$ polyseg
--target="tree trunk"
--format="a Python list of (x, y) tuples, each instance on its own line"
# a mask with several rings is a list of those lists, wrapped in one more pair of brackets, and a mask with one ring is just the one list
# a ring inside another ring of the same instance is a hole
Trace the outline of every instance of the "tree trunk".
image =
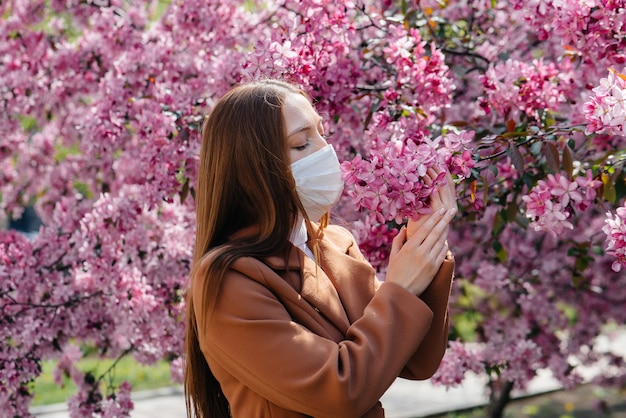
[(488, 418), (502, 418), (504, 410), (510, 399), (511, 392), (513, 388), (513, 382), (507, 381), (502, 383), (504, 384), (499, 386), (498, 381), (494, 382), (490, 382), (491, 390), (490, 399), (490, 403), (488, 406)]

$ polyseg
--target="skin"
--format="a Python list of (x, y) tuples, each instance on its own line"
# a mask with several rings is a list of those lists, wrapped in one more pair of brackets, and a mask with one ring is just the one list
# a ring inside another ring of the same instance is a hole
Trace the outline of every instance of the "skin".
[(321, 118), (313, 108), (310, 102), (304, 96), (297, 94), (289, 94), (286, 98), (282, 110), (289, 149), (291, 164), (323, 148), (328, 144), (324, 136), (324, 130)]
[[(408, 226), (402, 228), (393, 241), (390, 253), (390, 259), (385, 281), (396, 283), (416, 295), (420, 295), (429, 285), (443, 262), (448, 251), (447, 238), (449, 224), (456, 213), (456, 200), (453, 181), (449, 173), (446, 174), (447, 184), (439, 189), (431, 199), (433, 212), (423, 216), (417, 221), (409, 221)], [(285, 99), (282, 110), (289, 150), (291, 164), (327, 146), (322, 120), (311, 104), (303, 95), (289, 94)], [(439, 174), (434, 170), (430, 170), (424, 179), (428, 184)]]

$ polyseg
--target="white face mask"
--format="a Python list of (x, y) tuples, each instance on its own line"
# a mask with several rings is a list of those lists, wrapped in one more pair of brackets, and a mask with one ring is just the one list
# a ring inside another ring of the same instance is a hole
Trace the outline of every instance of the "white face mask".
[(292, 173), (296, 183), (296, 188), (301, 201), (308, 216), (311, 221), (317, 221), (336, 204), (341, 196), (344, 185), (342, 178), (340, 166), (337, 156), (332, 146), (326, 145), (325, 147), (291, 164)]

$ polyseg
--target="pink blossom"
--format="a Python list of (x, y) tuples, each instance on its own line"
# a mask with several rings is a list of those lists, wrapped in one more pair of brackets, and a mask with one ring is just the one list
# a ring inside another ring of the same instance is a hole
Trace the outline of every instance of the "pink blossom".
[(580, 176), (576, 177), (576, 181), (581, 189), (582, 195), (581, 201), (577, 202), (577, 207), (582, 210), (585, 210), (592, 201), (596, 198), (597, 194), (597, 190), (602, 184), (602, 182), (593, 178), (592, 170), (587, 170), (584, 177)]
[(541, 110), (557, 111), (570, 95), (569, 91), (572, 87), (571, 78), (571, 72), (564, 67), (560, 69), (554, 64), (546, 64), (541, 60), (534, 60), (531, 65), (509, 59), (504, 63), (499, 63), (490, 67), (482, 78), (482, 82), (487, 96), (486, 103), (490, 104), (501, 116), (517, 116), (520, 111), (530, 117), (537, 118), (536, 110)]
[(102, 403), (102, 411), (101, 413), (103, 418), (109, 418), (128, 417), (134, 406), (130, 396), (132, 387), (129, 382), (126, 381), (121, 383), (118, 389), (118, 392), (113, 395), (108, 396)]
[(574, 202), (579, 202), (584, 198), (578, 191), (579, 184), (575, 181), (569, 181), (566, 177), (559, 174), (553, 175), (549, 174), (547, 178), (550, 185), (552, 186), (550, 192), (554, 196), (556, 196), (561, 207), (567, 207), (570, 202), (570, 198)]
[[(449, 242), (456, 259), (456, 276), (450, 307), (451, 324), (470, 317), (473, 342), (453, 341), (436, 378), (444, 384), (458, 384), (469, 371), (513, 380), (521, 387), (540, 369), (549, 368), (564, 385), (579, 381), (570, 359), (585, 363), (619, 362), (591, 348), (604, 323), (625, 323), (623, 272), (625, 210), (611, 198), (611, 182), (624, 177), (620, 151), (626, 148), (624, 58), (625, 38), (623, 1), (482, 0), (473, 2), (407, 1), (404, 12), (396, 1), (344, 3), (315, 0), (272, 2), (261, 7), (240, 7), (231, 2), (193, 0), (170, 2), (161, 16), (147, 2), (34, 1), (0, 2), (0, 85), (0, 224), (19, 219), (31, 203), (44, 224), (30, 239), (16, 232), (0, 231), (0, 339), (11, 342), (0, 352), (0, 401), (10, 416), (28, 416), (32, 393), (25, 389), (39, 374), (42, 359), (58, 359), (57, 382), (67, 373), (79, 386), (69, 402), (73, 416), (126, 415), (130, 409), (128, 384), (108, 391), (93, 390), (94, 377), (76, 368), (83, 342), (111, 358), (127, 352), (144, 365), (169, 358), (174, 379), (181, 379), (184, 303), (194, 236), (194, 196), (202, 122), (215, 103), (232, 85), (251, 79), (278, 77), (300, 84), (314, 102), (342, 162), (347, 192), (333, 213), (351, 226), (365, 256), (384, 278), (390, 244), (400, 222), (429, 211), (430, 196), (443, 179), (428, 187), (422, 178), (430, 167), (446, 168), (455, 173), (460, 214), (449, 230)], [(542, 143), (554, 140), (564, 173), (546, 165)], [(514, 144), (524, 155), (524, 172), (518, 171), (504, 151)], [(562, 147), (566, 142), (576, 153), (568, 164)], [(601, 171), (615, 173), (604, 185), (599, 179)]]
[(456, 387), (464, 381), (466, 373), (470, 372), (479, 373), (483, 371), (484, 365), (480, 348), (466, 344), (462, 344), (457, 341), (450, 342), (447, 351), (438, 370), (432, 378), (433, 382), (448, 387)]
[(612, 264), (612, 268), (615, 272), (619, 272), (623, 266), (626, 266), (626, 205), (617, 208), (615, 214), (607, 211), (605, 223), (602, 229), (607, 236), (607, 252), (615, 257), (616, 259)]
[(592, 96), (590, 101), (586, 102), (584, 106), (585, 116), (588, 122), (586, 133), (601, 132), (606, 132), (610, 134), (626, 135), (626, 77), (622, 74), (616, 74), (615, 70), (609, 69), (609, 75), (605, 78), (601, 79), (599, 85), (593, 89), (595, 96)]
[(571, 216), (573, 208), (583, 211), (589, 207), (596, 195), (595, 189), (602, 184), (592, 178), (592, 172), (588, 169), (585, 177), (578, 177), (572, 181), (560, 173), (548, 175), (545, 180), (539, 180), (537, 184), (528, 195), (521, 197), (526, 204), (526, 216), (532, 220), (530, 226), (537, 231), (546, 231), (555, 236), (561, 233), (564, 228), (573, 229), (572, 223), (568, 220)]

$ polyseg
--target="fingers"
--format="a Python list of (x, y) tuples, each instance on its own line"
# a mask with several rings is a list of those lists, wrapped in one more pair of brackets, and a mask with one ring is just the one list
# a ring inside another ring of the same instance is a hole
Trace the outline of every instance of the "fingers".
[[(446, 170), (446, 174), (445, 177), (446, 183), (438, 187), (431, 195), (431, 207), (436, 210), (440, 207), (444, 207), (448, 209), (455, 205), (456, 201), (455, 186), (454, 181), (450, 172)], [(431, 188), (436, 178), (439, 177), (442, 171), (436, 167), (430, 167), (422, 178), (425, 184)]]
[(407, 238), (407, 233), (406, 228), (404, 225), (400, 230), (398, 234), (394, 238), (392, 241), (392, 245), (390, 251), (390, 257), (394, 256), (395, 254), (399, 252)]
[(456, 206), (456, 199), (455, 184), (451, 174), (447, 171), (445, 178), (446, 184), (438, 188), (437, 192), (440, 200), (443, 207), (449, 209)]
[(425, 256), (425, 260), (429, 260), (435, 270), (439, 268), (444, 260), (448, 251), (448, 247), (447, 240), (438, 240), (435, 244)]
[(431, 206), (433, 210), (437, 210), (440, 208), (445, 207), (445, 205), (441, 195), (441, 191), (439, 190), (435, 190), (433, 194), (431, 196), (431, 202), (430, 206)]
[[(407, 234), (408, 239), (412, 239), (420, 230), (422, 232), (417, 235), (419, 242), (423, 241), (431, 228), (436, 224), (436, 220), (431, 220), (438, 217), (437, 213), (442, 209), (446, 211), (457, 207), (455, 189), (455, 185), (450, 172), (446, 170), (445, 174), (446, 184), (439, 186), (433, 189), (430, 198), (430, 206), (432, 213), (420, 216), (415, 220), (409, 218)], [(443, 171), (436, 167), (430, 167), (422, 178), (425, 184), (432, 188), (436, 178), (441, 180)]]
[(455, 215), (457, 211), (456, 207), (444, 212), (444, 215), (439, 218), (437, 223), (433, 225), (431, 230), (427, 231), (422, 244), (428, 248), (432, 249), (428, 252), (433, 253), (432, 248), (435, 248), (439, 240), (440, 241), (445, 241), (447, 238), (447, 234), (449, 229), (449, 225)]
[(433, 254), (435, 259), (439, 266), (444, 261), (449, 250), (449, 248), (447, 240), (444, 240), (443, 243), (435, 248), (433, 248), (432, 253)]
[(446, 196), (450, 199), (456, 200), (455, 188), (455, 184), (453, 179), (450, 173), (448, 172), (446, 176), (446, 185), (444, 189)]
[(436, 177), (436, 172), (434, 168), (429, 168), (424, 176), (422, 177), (424, 182), (427, 186), (431, 186), (433, 181)]
[(411, 241), (419, 243), (423, 242), (431, 231), (437, 224), (445, 215), (445, 208), (440, 208), (435, 212), (427, 216), (423, 221), (413, 233), (411, 237)]
[(454, 213), (448, 213), (452, 210), (445, 211), (447, 210), (442, 207), (435, 212), (422, 219), (423, 223), (417, 224), (417, 228), (411, 234), (410, 241), (419, 245), (436, 230), (439, 231), (438, 227), (440, 224), (446, 227), (454, 216), (456, 212), (456, 208), (454, 208)]

